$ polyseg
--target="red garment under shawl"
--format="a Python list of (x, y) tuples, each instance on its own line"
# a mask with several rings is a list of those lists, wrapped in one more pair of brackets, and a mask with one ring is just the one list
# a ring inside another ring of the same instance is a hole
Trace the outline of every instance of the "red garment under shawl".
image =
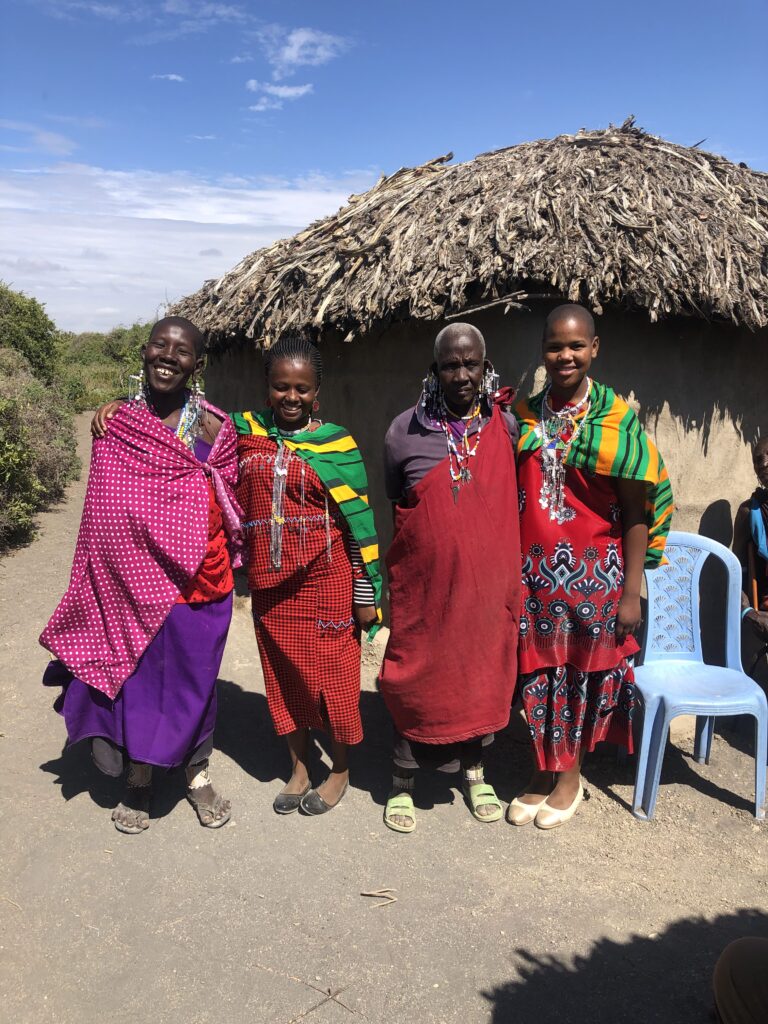
[(472, 481), (460, 487), (455, 501), (447, 455), (408, 492), (406, 507), (396, 508), (394, 540), (385, 559), (389, 575), (391, 631), (379, 679), (382, 694), (399, 733), (417, 742), (440, 744), (463, 741), (498, 731), (508, 724), (517, 671), (518, 624), (520, 611), (521, 569), (515, 460), (506, 425), (497, 406), (483, 431), (477, 452), (471, 461)]

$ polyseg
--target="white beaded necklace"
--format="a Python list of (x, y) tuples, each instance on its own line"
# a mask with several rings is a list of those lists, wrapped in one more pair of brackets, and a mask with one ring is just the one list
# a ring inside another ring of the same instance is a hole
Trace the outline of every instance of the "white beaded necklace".
[[(540, 421), (535, 429), (542, 441), (541, 456), (542, 481), (539, 499), (539, 506), (549, 514), (549, 519), (561, 525), (575, 518), (575, 510), (566, 503), (565, 495), (566, 460), (571, 447), (581, 431), (591, 406), (591, 379), (586, 377), (587, 387), (583, 398), (577, 403), (566, 404), (561, 410), (553, 411), (549, 401), (551, 385), (546, 389), (542, 399)], [(583, 408), (584, 414), (576, 419)]]

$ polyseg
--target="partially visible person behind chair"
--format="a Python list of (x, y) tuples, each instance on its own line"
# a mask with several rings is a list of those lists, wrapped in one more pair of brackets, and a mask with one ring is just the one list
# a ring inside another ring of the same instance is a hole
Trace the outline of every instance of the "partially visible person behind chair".
[(766, 651), (768, 643), (768, 437), (763, 437), (755, 443), (752, 450), (753, 464), (760, 486), (754, 491), (751, 497), (740, 505), (735, 518), (733, 548), (744, 569), (744, 589), (742, 595), (742, 618), (750, 624), (752, 634), (760, 645), (745, 643), (744, 667), (746, 671), (753, 676)]
[(716, 1019), (721, 1024), (764, 1024), (768, 1019), (768, 937), (744, 937), (730, 943), (722, 953), (715, 967), (713, 977), (713, 989)]

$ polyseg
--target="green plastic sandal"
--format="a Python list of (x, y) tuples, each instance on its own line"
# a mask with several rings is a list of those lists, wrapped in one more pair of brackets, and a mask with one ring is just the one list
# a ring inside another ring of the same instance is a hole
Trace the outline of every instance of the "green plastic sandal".
[[(503, 809), (494, 789), (490, 784), (484, 782), (470, 783), (464, 782), (464, 794), (469, 804), (472, 815), (477, 820), (484, 823), (499, 821), (503, 815)], [(497, 811), (487, 814), (478, 814), (479, 808), (496, 804)]]
[[(412, 795), (406, 791), (399, 791), (392, 795), (387, 801), (384, 812), (384, 823), (391, 829), (400, 833), (412, 833), (416, 826), (415, 810)], [(390, 815), (395, 815), (411, 818), (412, 824), (405, 826), (390, 820)]]

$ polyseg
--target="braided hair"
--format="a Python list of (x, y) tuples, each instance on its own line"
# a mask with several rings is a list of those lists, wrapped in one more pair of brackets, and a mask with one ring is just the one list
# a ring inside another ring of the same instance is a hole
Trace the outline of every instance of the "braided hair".
[(285, 360), (290, 360), (307, 363), (314, 371), (318, 388), (322, 380), (323, 364), (321, 355), (318, 347), (300, 333), (291, 333), (282, 337), (268, 349), (264, 350), (263, 355), (265, 371), (268, 378), (272, 367), (275, 363)]

